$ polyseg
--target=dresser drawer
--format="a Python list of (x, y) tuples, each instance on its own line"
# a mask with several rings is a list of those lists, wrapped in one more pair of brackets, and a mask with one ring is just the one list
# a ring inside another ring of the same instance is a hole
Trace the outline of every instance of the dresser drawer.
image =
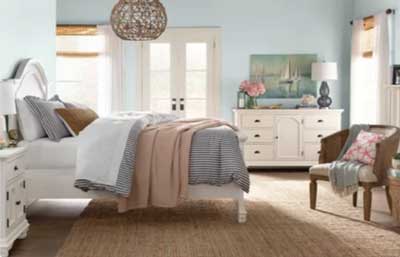
[(335, 129), (339, 129), (340, 123), (340, 122), (335, 116), (331, 116), (325, 115), (326, 116), (320, 115), (322, 116), (316, 115), (312, 115), (314, 116), (308, 116), (304, 117), (304, 125), (306, 128), (315, 129), (330, 129), (328, 128)]
[(25, 166), (24, 160), (23, 157), (20, 157), (16, 158), (5, 163), (5, 169), (7, 181), (9, 181), (20, 175), (24, 172)]
[(304, 149), (304, 156), (307, 161), (318, 161), (319, 159), (320, 152), (321, 146), (320, 144), (305, 144)]
[(251, 128), (266, 127), (270, 127), (272, 128), (274, 123), (273, 122), (273, 118), (272, 116), (256, 115), (244, 115), (246, 116), (242, 116), (242, 127), (245, 128)]
[(273, 129), (271, 128), (266, 128), (262, 129), (257, 129), (249, 130), (245, 130), (245, 134), (249, 137), (248, 138), (247, 142), (251, 143), (266, 142), (272, 142), (273, 140)]
[(244, 156), (245, 154), (245, 160), (250, 161), (265, 161), (272, 160), (273, 158), (273, 146), (268, 144), (264, 145), (246, 145), (245, 147), (245, 151)]
[(320, 143), (321, 139), (335, 133), (337, 131), (335, 130), (311, 130), (309, 129), (304, 131), (304, 141), (307, 142), (316, 143)]

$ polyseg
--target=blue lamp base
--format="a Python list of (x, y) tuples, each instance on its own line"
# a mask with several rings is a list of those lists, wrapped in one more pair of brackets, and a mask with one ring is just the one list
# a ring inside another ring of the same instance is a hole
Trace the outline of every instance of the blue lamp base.
[(321, 85), (320, 90), (320, 96), (318, 99), (318, 104), (321, 110), (322, 109), (329, 109), (332, 104), (332, 99), (329, 97), (330, 91), (328, 84), (325, 80)]

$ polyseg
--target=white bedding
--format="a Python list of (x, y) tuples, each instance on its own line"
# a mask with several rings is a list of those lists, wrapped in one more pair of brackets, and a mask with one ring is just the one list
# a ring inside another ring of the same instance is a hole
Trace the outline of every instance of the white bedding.
[(28, 148), (26, 156), (26, 165), (27, 169), (66, 169), (70, 168), (74, 169), (76, 166), (76, 161), (78, 142), (78, 137), (68, 137), (63, 139), (59, 142), (54, 142), (47, 138), (43, 138), (36, 140), (32, 142), (25, 142), (24, 145)]

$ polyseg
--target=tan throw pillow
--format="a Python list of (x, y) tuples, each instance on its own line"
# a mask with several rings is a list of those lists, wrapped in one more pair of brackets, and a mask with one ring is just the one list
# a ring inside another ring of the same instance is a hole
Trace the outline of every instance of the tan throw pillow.
[(73, 108), (68, 109), (66, 108), (60, 108), (55, 110), (55, 111), (60, 118), (68, 129), (73, 136), (78, 136), (81, 131), (98, 118), (98, 117), (97, 113), (92, 110), (88, 108), (87, 109)]

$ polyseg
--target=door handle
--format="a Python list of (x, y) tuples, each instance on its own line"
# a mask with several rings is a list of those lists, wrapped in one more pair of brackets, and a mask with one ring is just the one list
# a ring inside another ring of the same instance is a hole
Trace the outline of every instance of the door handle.
[(172, 100), (172, 111), (176, 111), (177, 107), (177, 100), (178, 99), (174, 98)]
[(185, 100), (186, 99), (182, 98), (180, 100), (180, 110), (183, 111), (185, 110)]

